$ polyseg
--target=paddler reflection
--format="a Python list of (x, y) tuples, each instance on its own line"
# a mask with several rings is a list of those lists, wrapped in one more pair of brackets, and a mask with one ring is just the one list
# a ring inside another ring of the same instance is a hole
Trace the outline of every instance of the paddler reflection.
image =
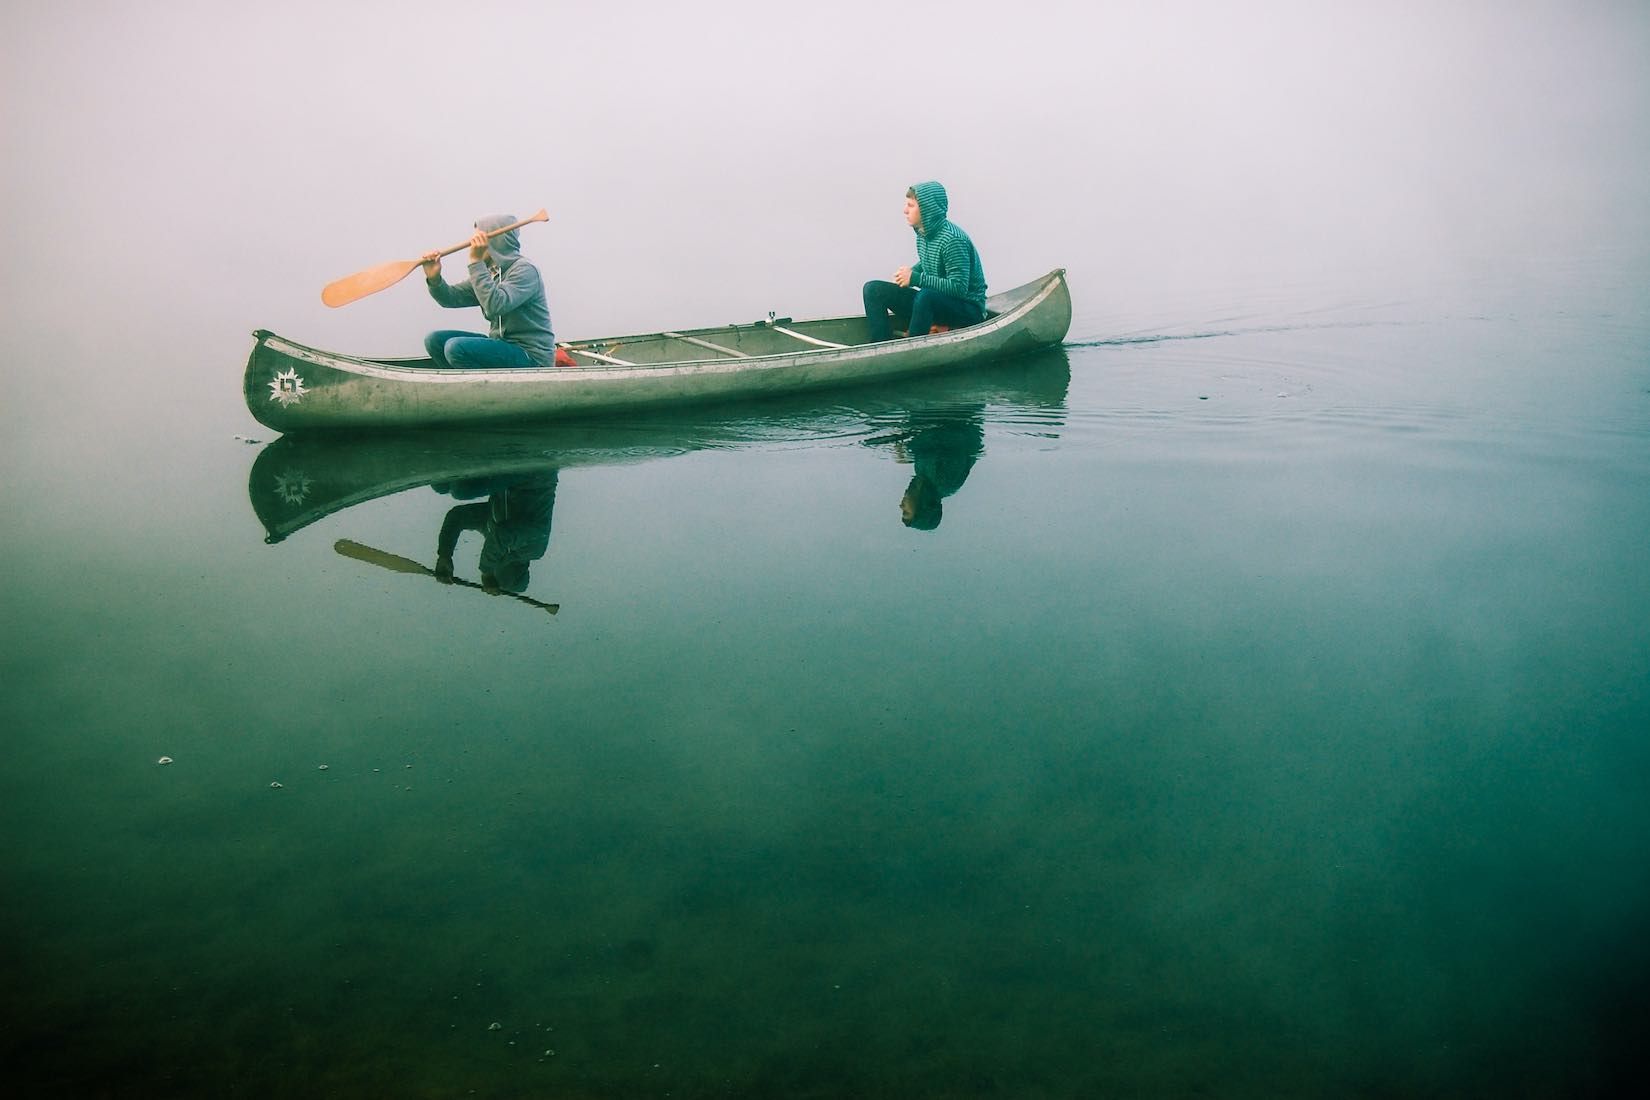
[(557, 486), (557, 471), (552, 469), (526, 474), (476, 478), (432, 484), (432, 489), (456, 499), (477, 501), (452, 507), (446, 514), (439, 533), (434, 574), (443, 583), (454, 583), (454, 557), (461, 535), (468, 530), (483, 536), (478, 563), (481, 587), (490, 594), (524, 592), (529, 584), (531, 564), (547, 553)]

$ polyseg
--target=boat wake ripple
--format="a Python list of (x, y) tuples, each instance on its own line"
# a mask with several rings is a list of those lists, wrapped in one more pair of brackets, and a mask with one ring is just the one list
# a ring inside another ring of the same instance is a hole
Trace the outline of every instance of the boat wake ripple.
[(1401, 326), (1410, 322), (1390, 321), (1349, 321), (1300, 324), (1285, 324), (1181, 333), (1156, 333), (1126, 334), (1100, 339), (1066, 342), (1063, 346), (1067, 348), (1106, 347), (1148, 345), (1173, 342), (1333, 329), (1348, 329)]

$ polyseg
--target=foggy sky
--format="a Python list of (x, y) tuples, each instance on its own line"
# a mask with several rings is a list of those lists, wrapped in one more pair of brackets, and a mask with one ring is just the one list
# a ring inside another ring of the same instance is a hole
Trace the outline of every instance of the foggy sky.
[(529, 229), (523, 247), (547, 270), (559, 337), (853, 310), (859, 283), (909, 260), (899, 204), (909, 182), (938, 177), (952, 190), (954, 218), (976, 237), (994, 290), (1061, 266), (1071, 267), (1082, 334), (1162, 294), (1253, 282), (1447, 266), (1518, 250), (1643, 244), (1647, 236), (1650, 5), (1595, 3), (641, 4), (271, 4), (9, 3), (0, 19), (4, 53), (4, 292), (14, 318), (71, 331), (91, 301), (108, 310), (143, 297), (120, 324), (136, 331), (276, 329), (327, 346), (374, 352), (412, 351), (432, 314), (416, 282), (337, 312), (319, 306), (319, 286), (354, 270), (460, 240), (477, 214), (550, 208), (552, 222)]

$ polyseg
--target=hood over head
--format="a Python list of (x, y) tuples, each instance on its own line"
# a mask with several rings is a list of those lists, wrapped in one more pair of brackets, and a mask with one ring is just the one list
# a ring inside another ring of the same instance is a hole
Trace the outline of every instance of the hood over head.
[[(518, 230), (512, 230), (491, 238), (489, 242), (490, 251), (500, 267), (507, 267), (520, 257)], [(511, 224), (519, 220), (514, 214), (495, 214), (478, 218), (474, 224), (477, 229), (489, 231)]]
[(530, 562), (519, 552), (510, 547), (499, 545), (500, 540), (490, 537), (485, 541), (479, 557), (478, 565), (481, 572), (492, 576), (500, 590), (518, 594), (526, 590), (530, 575)]
[(903, 520), (904, 526), (918, 530), (933, 530), (939, 526), (943, 514), (942, 495), (936, 486), (924, 475), (918, 474), (913, 476), (907, 488), (901, 504), (909, 508), (911, 515)]
[(915, 197), (922, 215), (924, 236), (931, 236), (946, 222), (948, 210), (948, 195), (943, 185), (936, 181), (924, 181), (911, 186), (910, 190)]
[(518, 561), (507, 560), (499, 563), (493, 575), (497, 587), (502, 591), (514, 594), (522, 594), (527, 588), (529, 583), (530, 563)]

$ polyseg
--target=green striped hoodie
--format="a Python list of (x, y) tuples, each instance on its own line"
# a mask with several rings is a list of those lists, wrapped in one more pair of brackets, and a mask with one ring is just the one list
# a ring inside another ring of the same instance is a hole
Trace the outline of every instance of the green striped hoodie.
[(925, 181), (911, 186), (922, 216), (922, 228), (914, 230), (918, 262), (912, 267), (911, 285), (920, 289), (937, 290), (983, 305), (987, 287), (979, 255), (968, 234), (947, 219), (948, 197), (944, 187), (938, 181)]

